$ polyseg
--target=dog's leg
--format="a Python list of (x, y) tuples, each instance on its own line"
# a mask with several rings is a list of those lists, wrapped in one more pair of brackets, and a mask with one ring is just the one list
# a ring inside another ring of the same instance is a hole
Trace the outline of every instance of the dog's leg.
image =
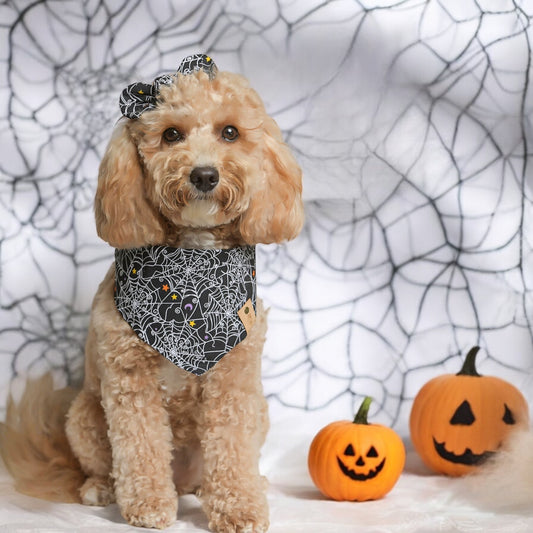
[(168, 414), (163, 404), (163, 400), (159, 385), (159, 356), (136, 337), (131, 336), (122, 342), (110, 343), (106, 357), (106, 367), (101, 379), (102, 400), (108, 423), (113, 462), (112, 474), (114, 478), (116, 499), (123, 516), (131, 525), (158, 528), (167, 527), (175, 521), (177, 510), (177, 496), (172, 477), (172, 436)]
[[(196, 492), (201, 483), (202, 459), (200, 444), (197, 435), (197, 424), (196, 419), (199, 393), (196, 378), (194, 375), (186, 385), (167, 399), (167, 405), (173, 434), (174, 462), (173, 460), (174, 482), (179, 495)], [(176, 368), (174, 364), (168, 363)]]
[(70, 445), (84, 472), (88, 477), (80, 489), (80, 495), (83, 503), (87, 505), (94, 505), (103, 506), (114, 502), (114, 496), (111, 477), (110, 478), (112, 464), (111, 449), (107, 435), (107, 425), (102, 407), (98, 397), (82, 389), (72, 403), (67, 416), (66, 431)]
[[(201, 443), (204, 463), (203, 478), (200, 493), (204, 508), (209, 520), (209, 528), (218, 533), (262, 533), (267, 530), (269, 521), (266, 495), (267, 481), (259, 473), (258, 465), (263, 421), (260, 411), (266, 411), (266, 406), (259, 406), (255, 399), (246, 399), (246, 392), (242, 390), (227, 390), (219, 395), (212, 395), (204, 401), (203, 408), (204, 412)], [(206, 390), (206, 396), (212, 391)], [(252, 408), (255, 402), (257, 409)]]
[(259, 533), (267, 530), (269, 521), (266, 494), (267, 481), (260, 475), (258, 466), (260, 449), (268, 426), (266, 401), (263, 396), (260, 378), (260, 356), (262, 345), (257, 339), (246, 339), (221, 361), (203, 378), (203, 386), (199, 430), (204, 462), (203, 477), (200, 496), (212, 530), (218, 532)]

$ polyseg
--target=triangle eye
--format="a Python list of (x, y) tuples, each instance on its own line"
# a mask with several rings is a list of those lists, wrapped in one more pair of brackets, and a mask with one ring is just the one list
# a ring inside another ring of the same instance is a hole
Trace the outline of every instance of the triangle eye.
[(344, 455), (349, 456), (355, 456), (355, 452), (353, 447), (352, 444), (349, 444), (346, 448), (344, 452)]
[(369, 457), (378, 457), (378, 455), (377, 451), (374, 446), (371, 446), (371, 447), (367, 453), (366, 456)]
[(505, 412), (503, 418), (504, 423), (509, 425), (513, 425), (516, 423), (513, 415), (511, 411), (508, 406), (505, 404)]
[(450, 421), (450, 425), (471, 425), (475, 422), (475, 417), (470, 406), (469, 402), (465, 400), (460, 405), (455, 412)]

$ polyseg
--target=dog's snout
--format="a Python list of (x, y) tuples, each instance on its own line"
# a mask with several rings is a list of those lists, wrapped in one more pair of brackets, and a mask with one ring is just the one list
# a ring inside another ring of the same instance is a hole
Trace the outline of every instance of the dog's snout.
[(219, 174), (217, 169), (213, 167), (205, 166), (207, 167), (197, 167), (192, 170), (190, 174), (190, 179), (191, 183), (195, 186), (195, 188), (202, 192), (206, 192), (210, 191), (215, 188), (218, 183), (219, 179)]

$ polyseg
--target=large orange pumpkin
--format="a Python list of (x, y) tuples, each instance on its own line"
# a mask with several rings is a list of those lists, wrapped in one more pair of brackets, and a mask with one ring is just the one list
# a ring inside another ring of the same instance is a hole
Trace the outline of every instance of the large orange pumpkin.
[(436, 472), (454, 476), (459, 476), (472, 472), (498, 449), (510, 430), (519, 426), (527, 426), (529, 421), (528, 404), (518, 389), (508, 382), (500, 378), (491, 376), (482, 376), (476, 371), (475, 360), (480, 347), (475, 346), (467, 355), (461, 371), (457, 374), (446, 374), (432, 379), (424, 385), (414, 399), (410, 417), (410, 433), (412, 442), (416, 450), (426, 465)]
[(353, 421), (348, 420), (333, 422), (322, 429), (311, 442), (308, 458), (308, 466), (311, 477), (316, 486), (325, 496), (337, 500), (362, 501), (379, 499), (389, 492), (395, 484), (403, 469), (405, 461), (405, 450), (402, 440), (392, 429), (381, 425), (368, 423), (367, 417), (371, 399), (366, 397)]

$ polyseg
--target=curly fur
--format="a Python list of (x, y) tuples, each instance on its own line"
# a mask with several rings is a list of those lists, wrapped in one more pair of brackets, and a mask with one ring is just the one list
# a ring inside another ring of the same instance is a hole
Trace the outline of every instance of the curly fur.
[(459, 492), (461, 496), (491, 510), (533, 510), (533, 431), (526, 429), (518, 429), (510, 433), (500, 450), (493, 459), (481, 467), (475, 475), (468, 476)]
[[(28, 385), (20, 411), (11, 408), (2, 436), (2, 452), (20, 490), (47, 498), (103, 505), (116, 501), (125, 520), (136, 526), (164, 528), (176, 520), (179, 493), (194, 491), (200, 496), (212, 530), (219, 532), (259, 532), (268, 529), (266, 483), (258, 471), (259, 451), (268, 427), (267, 407), (260, 382), (260, 359), (266, 331), (266, 313), (258, 299), (256, 323), (248, 336), (210, 371), (199, 378), (176, 367), (140, 340), (123, 320), (113, 304), (114, 267), (110, 268), (94, 299), (86, 347), (84, 385), (74, 399), (64, 394), (53, 431), (35, 432), (31, 402), (44, 388)], [(162, 244), (178, 247), (225, 248), (247, 244), (281, 242), (295, 237), (302, 227), (301, 171), (283, 140), (279, 129), (245, 79), (235, 74), (222, 72), (212, 81), (202, 72), (179, 77), (174, 85), (161, 88), (159, 105), (136, 120), (121, 119), (115, 130), (100, 167), (95, 203), (97, 233), (113, 247), (126, 248)], [(191, 181), (192, 170), (198, 167), (214, 167), (220, 179), (214, 189), (204, 192)], [(238, 129), (239, 138), (230, 143), (220, 135), (227, 124)], [(182, 134), (178, 142), (165, 142), (164, 131), (173, 127)], [(63, 476), (47, 475), (42, 466), (53, 460)], [(36, 476), (42, 477), (38, 488), (28, 490)]]

